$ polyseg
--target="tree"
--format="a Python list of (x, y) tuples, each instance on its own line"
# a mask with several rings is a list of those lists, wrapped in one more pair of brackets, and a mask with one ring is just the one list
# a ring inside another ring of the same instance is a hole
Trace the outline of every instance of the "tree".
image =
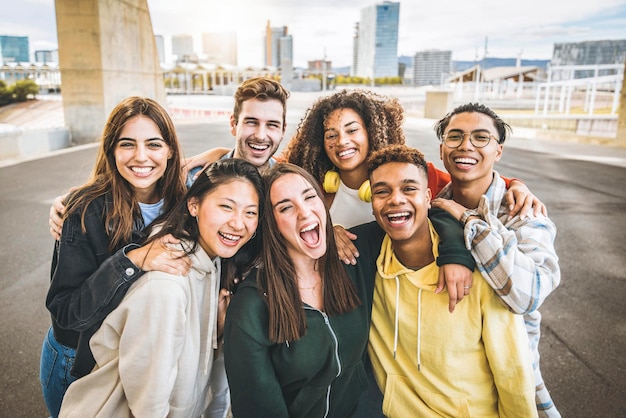
[(34, 99), (39, 91), (39, 87), (33, 80), (27, 79), (18, 81), (12, 85), (8, 86), (4, 80), (0, 80), (0, 107), (11, 103), (25, 101)]
[(6, 83), (4, 80), (0, 80), (0, 106), (3, 106), (8, 104), (11, 103), (12, 99), (12, 93), (9, 88), (8, 89)]
[(39, 87), (33, 80), (27, 79), (18, 81), (12, 86), (12, 90), (14, 101), (18, 102), (22, 102), (30, 99), (34, 99), (39, 91)]

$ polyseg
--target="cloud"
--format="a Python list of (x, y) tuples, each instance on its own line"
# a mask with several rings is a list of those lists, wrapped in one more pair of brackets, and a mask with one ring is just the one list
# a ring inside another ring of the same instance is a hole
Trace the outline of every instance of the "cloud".
[[(486, 37), (490, 56), (514, 56), (523, 50), (525, 58), (537, 58), (550, 59), (554, 42), (572, 42), (601, 39), (624, 39), (626, 23), (626, 0), (578, 1), (552, 0), (498, 0), (440, 0), (424, 2), (405, 0), (400, 2), (400, 20), (398, 54), (413, 55), (418, 51), (426, 49), (453, 50), (453, 59), (471, 59), (483, 53)], [(195, 34), (198, 39), (203, 32), (238, 31), (240, 65), (257, 65), (261, 63), (262, 41), (266, 24), (269, 19), (272, 26), (287, 26), (294, 39), (294, 64), (305, 66), (308, 60), (320, 59), (325, 55), (337, 66), (351, 65), (354, 25), (360, 18), (361, 9), (375, 4), (376, 0), (316, 0), (312, 2), (298, 2), (290, 0), (147, 0), (155, 33), (168, 37), (175, 34)], [(7, 12), (0, 14), (0, 27), (4, 34), (29, 36), (31, 50), (54, 48), (57, 42), (54, 0), (1, 0), (0, 9)]]
[(532, 27), (527, 30), (518, 32), (517, 34), (527, 39), (537, 39), (554, 38), (575, 36), (583, 34), (590, 34), (593, 28), (581, 26), (546, 26), (544, 27)]

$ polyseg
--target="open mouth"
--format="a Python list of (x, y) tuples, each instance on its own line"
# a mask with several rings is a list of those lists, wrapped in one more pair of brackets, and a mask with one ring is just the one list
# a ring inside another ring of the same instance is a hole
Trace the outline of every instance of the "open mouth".
[(319, 242), (320, 238), (319, 233), (319, 223), (314, 223), (302, 229), (299, 234), (301, 238), (307, 245), (312, 246), (316, 246)]
[(253, 152), (258, 153), (262, 153), (266, 151), (270, 148), (270, 145), (268, 144), (264, 144), (248, 143), (248, 146)]
[(235, 235), (221, 232), (218, 231), (218, 233), (222, 239), (222, 241), (226, 243), (228, 245), (234, 245), (238, 244), (241, 240), (243, 238), (239, 235)]
[(467, 157), (458, 157), (453, 160), (456, 165), (460, 167), (469, 167), (473, 166), (477, 164), (477, 160), (473, 158)]
[(412, 216), (410, 212), (406, 211), (405, 212), (391, 213), (386, 215), (388, 222), (393, 225), (397, 225), (402, 224), (408, 221), (411, 217)]

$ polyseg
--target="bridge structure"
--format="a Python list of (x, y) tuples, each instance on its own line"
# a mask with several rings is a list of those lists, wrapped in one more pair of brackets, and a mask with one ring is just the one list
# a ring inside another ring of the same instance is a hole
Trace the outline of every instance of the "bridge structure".
[(62, 92), (65, 122), (69, 130), (72, 144), (82, 144), (96, 141), (100, 138), (108, 113), (124, 98), (133, 95), (149, 97), (165, 105), (166, 96), (148, 7), (147, 0), (127, 0), (122, 2), (105, 0), (55, 0), (60, 70), (63, 81)]

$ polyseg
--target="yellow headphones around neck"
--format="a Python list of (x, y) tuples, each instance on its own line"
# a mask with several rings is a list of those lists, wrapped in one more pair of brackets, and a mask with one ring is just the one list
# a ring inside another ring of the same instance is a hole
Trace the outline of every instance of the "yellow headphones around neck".
[[(335, 193), (338, 191), (340, 183), (340, 177), (339, 173), (333, 170), (330, 170), (325, 173), (323, 184), (323, 190), (327, 193)], [(372, 194), (369, 180), (366, 180), (359, 188), (358, 195), (361, 200), (365, 202), (371, 202)]]

